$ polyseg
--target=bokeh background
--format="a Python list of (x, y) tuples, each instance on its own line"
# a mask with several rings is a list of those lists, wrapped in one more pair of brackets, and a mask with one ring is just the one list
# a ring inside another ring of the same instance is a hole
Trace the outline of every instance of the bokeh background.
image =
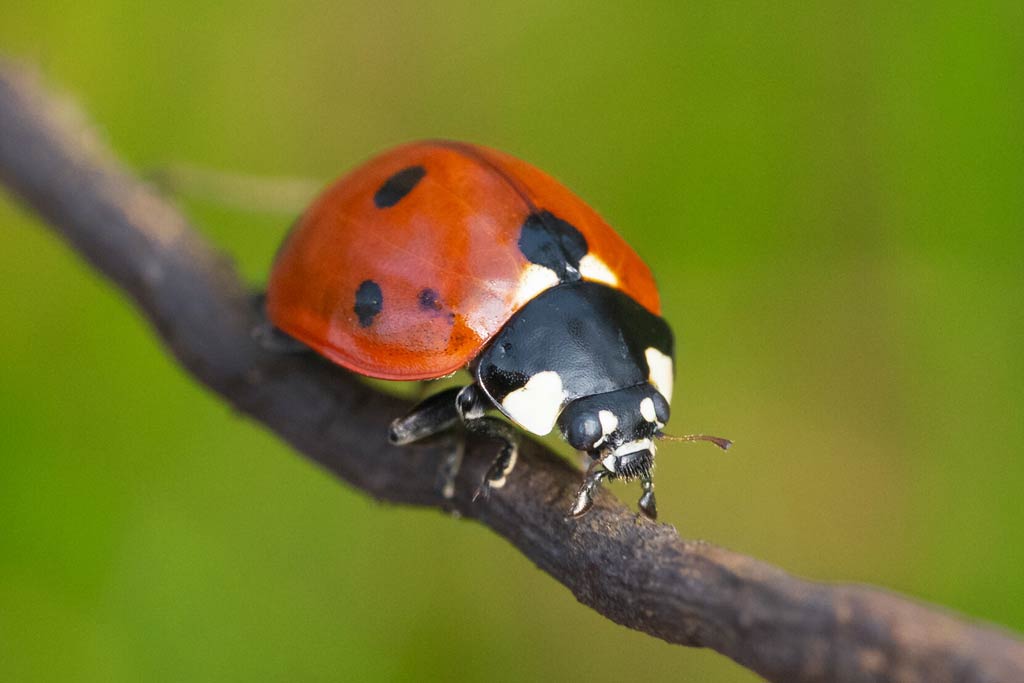
[[(602, 212), (649, 262), (662, 283), (666, 313), (681, 340), (673, 430), (723, 433), (738, 443), (727, 456), (709, 447), (669, 444), (659, 453), (659, 507), (681, 533), (734, 548), (812, 578), (876, 583), (1017, 630), (1024, 630), (1024, 269), (1024, 8), (1017, 2), (945, 5), (720, 3), (243, 2), (1, 2), (0, 50), (38, 63), (50, 80), (76, 95), (124, 159), (141, 170), (182, 162), (243, 173), (330, 179), (381, 148), (413, 138), (443, 136), (485, 143), (521, 156), (563, 180)], [(672, 646), (606, 622), (489, 531), (433, 512), (382, 506), (336, 482), (194, 384), (162, 351), (132, 308), (7, 195), (0, 193), (0, 319), (0, 679), (9, 681), (462, 680), (756, 680), (753, 675), (714, 653)], [(187, 197), (180, 201), (199, 228), (233, 257), (254, 285), (260, 283), (292, 215), (245, 211)], [(636, 490), (615, 486), (632, 504)]]

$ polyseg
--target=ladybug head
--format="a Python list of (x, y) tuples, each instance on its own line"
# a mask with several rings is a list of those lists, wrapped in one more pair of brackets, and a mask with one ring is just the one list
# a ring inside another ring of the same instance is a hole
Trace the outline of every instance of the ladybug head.
[(568, 405), (559, 418), (560, 431), (572, 447), (587, 453), (596, 460), (600, 460), (610, 474), (627, 480), (650, 476), (656, 447), (654, 441), (669, 418), (669, 403), (649, 382), (637, 386), (578, 399)]

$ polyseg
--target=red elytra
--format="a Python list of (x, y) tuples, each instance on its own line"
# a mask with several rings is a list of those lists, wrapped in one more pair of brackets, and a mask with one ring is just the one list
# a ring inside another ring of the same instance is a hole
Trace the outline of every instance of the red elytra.
[[(558, 283), (537, 275), (518, 246), (522, 227), (529, 216), (546, 211), (575, 227), (586, 239), (591, 268), (581, 271), (583, 279), (594, 279), (617, 287), (654, 314), (660, 314), (659, 297), (651, 272), (636, 253), (594, 210), (551, 176), (516, 158), (482, 146), (446, 141), (425, 141), (404, 145), (375, 157), (328, 187), (297, 222), (276, 257), (267, 292), (267, 310), (271, 323), (342, 366), (366, 376), (395, 380), (433, 379), (450, 374), (470, 363), (488, 342), (529, 298)], [(370, 292), (371, 308), (359, 309), (361, 293)]]

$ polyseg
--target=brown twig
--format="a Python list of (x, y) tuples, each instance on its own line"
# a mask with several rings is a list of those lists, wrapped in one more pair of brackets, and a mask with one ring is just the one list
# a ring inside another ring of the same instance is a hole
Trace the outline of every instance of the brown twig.
[[(644, 520), (604, 493), (591, 513), (576, 522), (564, 518), (580, 476), (565, 461), (533, 442), (525, 443), (521, 463), (507, 486), (482, 504), (471, 504), (470, 495), (495, 445), (472, 443), (453, 506), (508, 539), (539, 567), (569, 588), (580, 601), (616, 622), (678, 644), (712, 648), (774, 681), (1024, 681), (1024, 644), (1011, 635), (877, 589), (847, 585), (826, 585), (797, 579), (765, 563), (704, 543), (680, 539), (673, 528)], [(343, 371), (311, 355), (283, 356), (266, 353), (251, 337), (259, 318), (247, 291), (230, 264), (193, 231), (182, 215), (123, 167), (101, 143), (76, 106), (47, 92), (30, 71), (0, 62), (0, 179), (74, 248), (130, 296), (180, 363), (209, 388), (347, 482), (384, 501), (441, 507), (435, 479), (441, 453), (429, 447), (407, 450), (390, 447), (385, 438), (388, 420), (408, 407), (403, 401), (371, 389)]]

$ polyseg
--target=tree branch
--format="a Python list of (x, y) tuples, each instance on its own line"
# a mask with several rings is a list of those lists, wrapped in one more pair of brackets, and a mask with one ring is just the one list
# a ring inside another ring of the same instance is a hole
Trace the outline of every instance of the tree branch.
[[(513, 543), (524, 555), (571, 590), (578, 600), (618, 623), (681, 645), (710, 647), (774, 681), (1024, 681), (1024, 643), (996, 628), (975, 624), (883, 591), (862, 586), (821, 584), (800, 580), (757, 560), (701, 542), (682, 540), (671, 527), (645, 521), (604, 492), (589, 515), (575, 522), (564, 519), (580, 476), (564, 459), (527, 440), (514, 477), (485, 503), (472, 504), (470, 494), (490, 459), (495, 444), (471, 442), (453, 505), (462, 515), (476, 519)], [(408, 408), (404, 401), (375, 391), (342, 370), (314, 356), (282, 356), (266, 353), (251, 337), (260, 318), (234, 268), (191, 228), (183, 216), (122, 166), (104, 146), (74, 104), (47, 92), (32, 72), (0, 62), (0, 179), (75, 249), (133, 300), (173, 355), (198, 380), (345, 481), (383, 501), (437, 507), (443, 506), (434, 482), (441, 455), (435, 448), (396, 449), (386, 442), (387, 422)]]

